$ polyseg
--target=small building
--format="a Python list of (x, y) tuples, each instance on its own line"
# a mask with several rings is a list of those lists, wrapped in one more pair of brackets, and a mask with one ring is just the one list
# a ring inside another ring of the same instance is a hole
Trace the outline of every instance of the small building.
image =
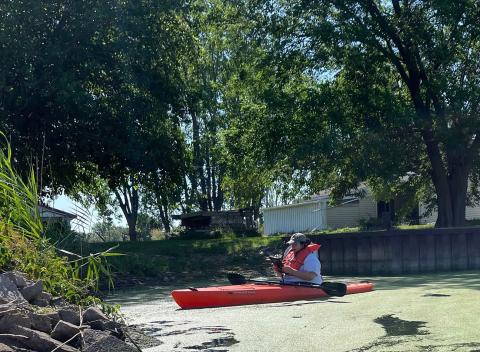
[(41, 219), (44, 224), (54, 224), (52, 223), (62, 224), (70, 227), (70, 222), (77, 217), (77, 216), (68, 212), (44, 205), (39, 205), (38, 208), (39, 214)]
[(245, 208), (246, 209), (223, 211), (202, 211), (184, 214), (176, 217), (181, 221), (181, 225), (194, 230), (219, 228), (228, 229), (238, 232), (256, 230), (256, 223), (254, 220), (254, 214), (253, 209)]
[(381, 214), (389, 211), (388, 207), (388, 203), (380, 202), (376, 202), (367, 190), (364, 197), (344, 197), (337, 205), (331, 206), (328, 205), (329, 198), (327, 194), (315, 197), (311, 199), (297, 202), (293, 204), (265, 208), (261, 209), (263, 216), (264, 234), (303, 232), (358, 226), (359, 222), (371, 218), (375, 218)]
[(289, 233), (307, 231), (322, 230), (327, 228), (327, 197), (317, 197), (319, 198), (310, 200), (287, 205), (266, 208), (260, 209), (263, 214), (264, 233), (268, 235), (276, 233)]

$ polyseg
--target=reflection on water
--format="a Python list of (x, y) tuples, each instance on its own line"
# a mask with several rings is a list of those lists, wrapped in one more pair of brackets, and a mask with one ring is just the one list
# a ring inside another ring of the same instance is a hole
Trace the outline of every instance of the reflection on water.
[(145, 286), (147, 287), (134, 288), (130, 288), (123, 290), (117, 290), (112, 294), (106, 297), (106, 302), (113, 304), (120, 304), (121, 306), (138, 305), (144, 305), (155, 304), (159, 301), (164, 301), (170, 298), (170, 292), (176, 288), (168, 286)]

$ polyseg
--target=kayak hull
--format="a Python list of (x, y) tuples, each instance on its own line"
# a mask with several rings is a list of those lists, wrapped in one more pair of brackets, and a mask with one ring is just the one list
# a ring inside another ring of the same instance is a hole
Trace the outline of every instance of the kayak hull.
[[(329, 296), (326, 292), (319, 288), (315, 288), (299, 286), (289, 286), (277, 284), (245, 284), (200, 288), (194, 288), (174, 290), (171, 294), (177, 304), (183, 309), (205, 308), (214, 307), (244, 305), (282, 302), (320, 298)], [(353, 294), (373, 291), (373, 283), (369, 282), (361, 282), (357, 283), (347, 283), (347, 294)]]

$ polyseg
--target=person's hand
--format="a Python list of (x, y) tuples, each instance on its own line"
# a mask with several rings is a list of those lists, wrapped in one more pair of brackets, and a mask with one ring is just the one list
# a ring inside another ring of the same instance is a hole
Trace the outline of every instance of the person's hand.
[(294, 275), (294, 274), (296, 271), (292, 268), (288, 266), (284, 266), (282, 269), (283, 273), (290, 275)]
[(280, 268), (274, 263), (272, 263), (272, 267), (274, 271), (277, 276), (281, 276), (282, 274), (282, 272)]

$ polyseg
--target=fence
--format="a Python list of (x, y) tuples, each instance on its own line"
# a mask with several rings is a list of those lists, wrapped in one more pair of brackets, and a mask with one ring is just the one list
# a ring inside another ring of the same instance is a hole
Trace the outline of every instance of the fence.
[(461, 270), (480, 269), (480, 228), (469, 228), (434, 229), (424, 230), (396, 230), (372, 232), (343, 233), (332, 235), (323, 235), (309, 236), (313, 242), (321, 244), (320, 255), (322, 266), (322, 273), (329, 275), (390, 275)]

